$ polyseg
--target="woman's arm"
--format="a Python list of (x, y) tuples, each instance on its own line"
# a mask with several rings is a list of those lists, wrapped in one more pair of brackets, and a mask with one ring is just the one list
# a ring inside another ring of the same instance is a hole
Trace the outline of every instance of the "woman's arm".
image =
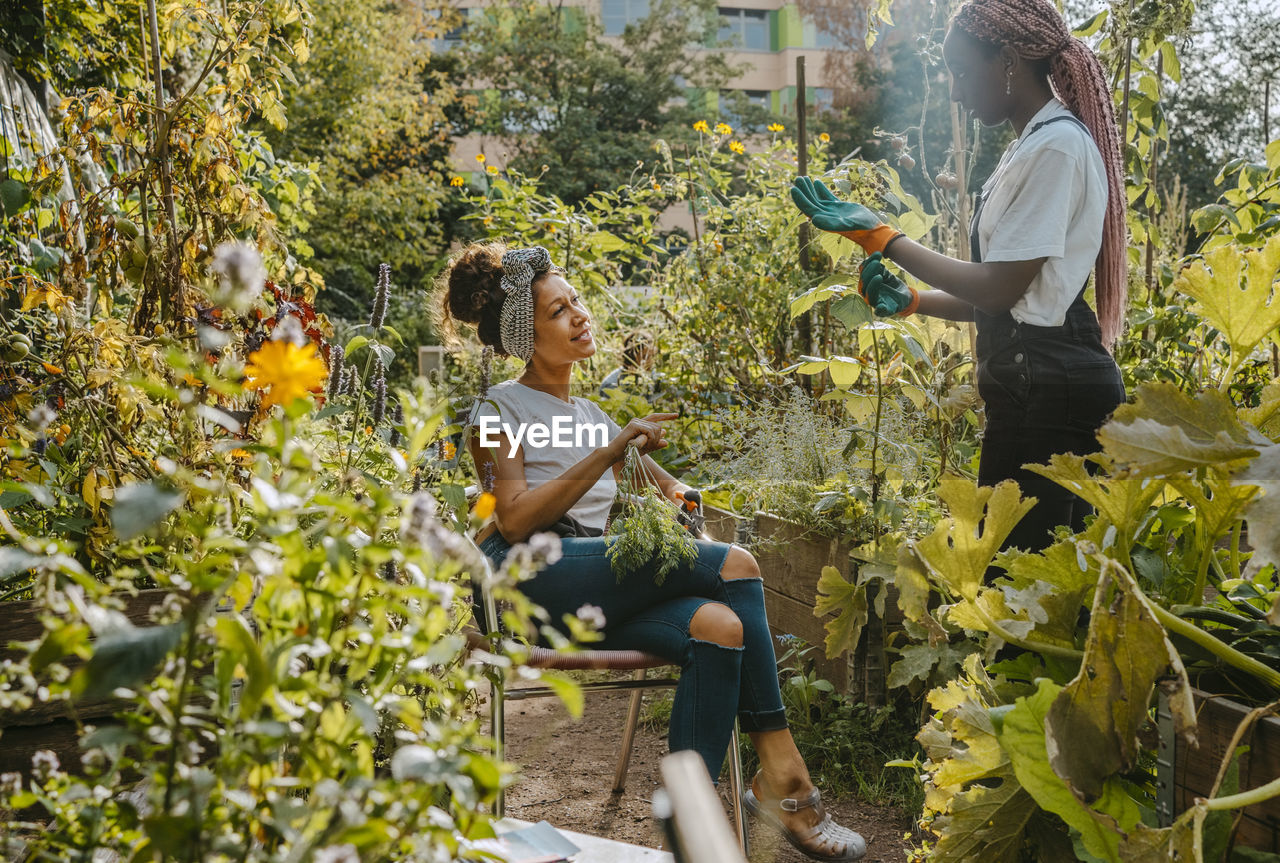
[(557, 478), (530, 490), (525, 477), (523, 448), (516, 448), (513, 455), (511, 439), (500, 433), (498, 445), (491, 450), (480, 446), (477, 438), (473, 435), (469, 443), (473, 459), (481, 476), (485, 476), (485, 464), (492, 465), (494, 482), (492, 492), (496, 498), (495, 510), (498, 529), (509, 543), (526, 541), (532, 534), (550, 526), (564, 516), (618, 459), (610, 446), (601, 447), (570, 467)]
[(666, 446), (661, 422), (675, 418), (678, 414), (653, 414), (631, 420), (610, 442), (569, 467), (561, 475), (534, 488), (529, 488), (525, 473), (523, 447), (512, 448), (512, 441), (503, 433), (498, 434), (499, 444), (491, 450), (481, 447), (477, 437), (472, 436), (468, 443), (478, 471), (484, 477), (486, 464), (492, 464), (498, 530), (509, 543), (522, 542), (534, 533), (554, 524), (570, 510), (599, 480), (606, 470), (615, 469), (625, 456), (627, 445), (635, 440), (644, 454)]
[(668, 473), (649, 456), (644, 456), (643, 460), (648, 473), (653, 477), (655, 486), (662, 495), (674, 503), (676, 493), (692, 490), (691, 486), (681, 482)]
[[(919, 279), (971, 307), (975, 307), (989, 314), (1000, 314), (1012, 308), (1025, 293), (1047, 259), (1043, 257), (1025, 261), (964, 262), (935, 252), (904, 236), (896, 240), (886, 249), (885, 256)], [(939, 297), (935, 299), (922, 292), (919, 312), (956, 320), (972, 320), (972, 310), (966, 318), (952, 315), (964, 313), (962, 308)]]

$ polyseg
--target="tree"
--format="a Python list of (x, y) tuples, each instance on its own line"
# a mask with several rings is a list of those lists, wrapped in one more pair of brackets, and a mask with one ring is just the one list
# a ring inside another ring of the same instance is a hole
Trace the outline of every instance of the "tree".
[(285, 158), (314, 163), (322, 185), (298, 254), (325, 277), (327, 290), (320, 295), (320, 306), (341, 317), (358, 320), (366, 315), (379, 263), (390, 263), (400, 288), (417, 289), (426, 283), (450, 237), (438, 214), (448, 195), (447, 156), (468, 102), (456, 91), (456, 61), (432, 51), (432, 42), (457, 23), (456, 14), (446, 2), (347, 3), (342, 0), (312, 0), (314, 51), (282, 96), (291, 125), (272, 137), (276, 152)]
[(619, 39), (605, 38), (598, 20), (560, 2), (493, 6), (470, 22), (464, 41), (470, 77), (488, 87), (482, 98), (479, 131), (504, 138), (510, 150), (509, 165), (534, 176), (546, 169), (543, 188), (569, 202), (578, 202), (594, 191), (611, 189), (627, 179), (640, 161), (650, 159), (655, 138), (676, 142), (692, 140), (691, 122), (707, 117), (701, 98), (717, 91), (734, 73), (717, 51), (688, 50), (690, 45), (703, 45), (708, 24), (714, 26), (716, 10), (714, 0), (654, 0), (650, 16), (628, 26)]

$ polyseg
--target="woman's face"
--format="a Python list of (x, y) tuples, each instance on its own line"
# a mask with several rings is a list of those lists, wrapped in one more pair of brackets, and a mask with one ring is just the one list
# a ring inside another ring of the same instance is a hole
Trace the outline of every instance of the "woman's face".
[(943, 55), (952, 80), (951, 100), (958, 103), (986, 126), (995, 126), (1008, 119), (1010, 101), (1006, 91), (1008, 80), (1005, 50), (990, 51), (966, 34), (952, 27), (944, 40)]
[(534, 351), (541, 361), (554, 365), (569, 363), (592, 356), (597, 350), (590, 327), (591, 318), (574, 288), (560, 275), (551, 273), (534, 283)]

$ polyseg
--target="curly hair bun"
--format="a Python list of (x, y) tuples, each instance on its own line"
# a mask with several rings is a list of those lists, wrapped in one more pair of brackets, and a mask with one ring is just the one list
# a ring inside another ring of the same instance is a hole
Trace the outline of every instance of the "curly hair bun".
[(469, 245), (456, 255), (447, 268), (444, 279), (444, 320), (446, 325), (455, 320), (474, 325), (481, 342), (503, 352), (500, 339), (500, 316), (505, 294), (500, 284), (503, 272), (501, 262), (506, 249), (504, 244), (496, 242), (480, 242)]

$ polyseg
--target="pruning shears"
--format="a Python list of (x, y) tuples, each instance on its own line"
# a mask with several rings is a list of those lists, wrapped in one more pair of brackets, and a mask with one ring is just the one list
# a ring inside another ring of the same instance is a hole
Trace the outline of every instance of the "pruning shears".
[(678, 508), (677, 521), (686, 527), (695, 537), (701, 536), (706, 522), (701, 495), (699, 491), (691, 489), (683, 492), (676, 492), (675, 496)]

